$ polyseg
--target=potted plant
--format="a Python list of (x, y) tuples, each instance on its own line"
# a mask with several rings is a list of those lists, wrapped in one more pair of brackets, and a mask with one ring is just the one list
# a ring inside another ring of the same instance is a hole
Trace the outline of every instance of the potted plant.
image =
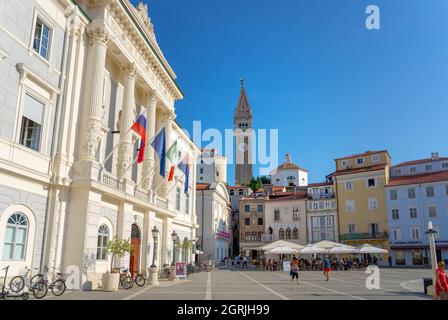
[(114, 268), (115, 257), (123, 258), (127, 253), (132, 253), (133, 249), (129, 240), (130, 239), (123, 239), (115, 238), (107, 243), (107, 252), (112, 255), (111, 260), (111, 266), (110, 271), (103, 275), (103, 287), (104, 291), (108, 291), (109, 292), (114, 291), (118, 291), (119, 284), (120, 278), (120, 268)]

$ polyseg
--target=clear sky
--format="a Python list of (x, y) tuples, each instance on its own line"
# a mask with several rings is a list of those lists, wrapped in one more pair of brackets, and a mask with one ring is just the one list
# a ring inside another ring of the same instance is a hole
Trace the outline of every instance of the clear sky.
[[(241, 77), (245, 77), (248, 96), (254, 113), (254, 128), (279, 129), (279, 157), (282, 162), (285, 153), (290, 153), (295, 163), (309, 170), (310, 182), (319, 182), (334, 169), (334, 158), (370, 150), (388, 149), (394, 163), (429, 157), (431, 152), (438, 151), (443, 157), (448, 155), (448, 0), (229, 0), (221, 1), (199, 0), (147, 0), (159, 45), (178, 76), (178, 82), (185, 94), (185, 99), (176, 103), (177, 121), (191, 133), (193, 120), (201, 120), (203, 128), (232, 129), (234, 109), (239, 95)], [(381, 15), (381, 30), (367, 30), (365, 26), (366, 7), (371, 4), (378, 5)], [(234, 183), (234, 168), (228, 167), (229, 183)]]

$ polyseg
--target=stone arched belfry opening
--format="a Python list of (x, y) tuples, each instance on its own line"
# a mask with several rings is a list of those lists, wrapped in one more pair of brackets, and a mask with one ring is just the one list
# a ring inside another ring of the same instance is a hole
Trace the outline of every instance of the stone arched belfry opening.
[(252, 153), (252, 136), (253, 132), (252, 129), (253, 121), (252, 110), (247, 97), (244, 79), (241, 81), (241, 89), (240, 94), (234, 115), (234, 131), (236, 148), (235, 171), (235, 184), (247, 186), (249, 185), (253, 176), (253, 170), (252, 166), (253, 162)]

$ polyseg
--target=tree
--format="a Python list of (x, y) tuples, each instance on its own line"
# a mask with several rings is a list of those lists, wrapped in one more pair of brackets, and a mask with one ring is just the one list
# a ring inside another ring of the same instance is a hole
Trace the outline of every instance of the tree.
[(260, 177), (259, 176), (256, 180), (255, 177), (252, 177), (251, 181), (249, 186), (253, 192), (255, 192), (262, 187), (262, 182)]
[(107, 253), (112, 254), (111, 265), (111, 272), (113, 272), (113, 266), (115, 261), (115, 257), (124, 257), (126, 254), (131, 253), (131, 255), (134, 251), (134, 248), (132, 247), (130, 242), (128, 238), (123, 240), (118, 238), (115, 238), (107, 243)]
[(271, 184), (271, 178), (267, 176), (261, 176), (260, 179), (261, 177), (261, 181), (263, 185), (266, 185)]

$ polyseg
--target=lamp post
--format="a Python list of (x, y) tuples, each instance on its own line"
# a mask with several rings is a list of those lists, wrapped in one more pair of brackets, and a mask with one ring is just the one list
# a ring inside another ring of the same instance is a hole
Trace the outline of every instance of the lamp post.
[(159, 285), (158, 276), (158, 269), (155, 263), (156, 255), (157, 257), (158, 245), (158, 241), (159, 231), (155, 225), (154, 227), (151, 231), (153, 238), (154, 242), (153, 249), (153, 259), (152, 264), (148, 270), (149, 274), (149, 284), (152, 285)]
[(153, 255), (153, 259), (152, 263), (151, 268), (157, 268), (156, 264), (155, 263), (155, 259), (157, 254), (158, 246), (158, 239), (159, 231), (155, 225), (154, 227), (151, 232), (152, 232), (152, 234), (154, 241)]
[(435, 234), (437, 234), (437, 232), (433, 227), (432, 221), (428, 221), (428, 231), (425, 233), (428, 234), (429, 239), (430, 251), (430, 257), (432, 273), (432, 274), (434, 293), (435, 294), (436, 275), (437, 261), (436, 251), (435, 240)]
[(175, 255), (176, 249), (176, 243), (178, 242), (179, 238), (176, 232), (173, 229), (173, 232), (171, 236), (173, 241), (173, 254), (172, 263), (170, 267), (170, 281), (175, 281), (177, 280), (176, 269), (176, 253)]

